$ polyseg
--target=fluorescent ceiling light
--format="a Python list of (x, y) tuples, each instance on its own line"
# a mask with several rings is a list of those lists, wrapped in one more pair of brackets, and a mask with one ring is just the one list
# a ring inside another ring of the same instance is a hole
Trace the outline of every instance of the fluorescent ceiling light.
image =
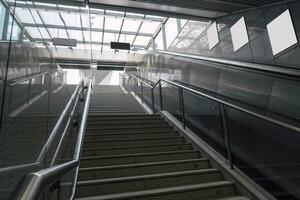
[(267, 25), (267, 29), (270, 40), (273, 53), (273, 55), (275, 55), (283, 51), (288, 48), (297, 43), (297, 39), (293, 25), (291, 17), (289, 10), (287, 10), (284, 12), (268, 24)]
[(215, 22), (208, 28), (207, 33), (209, 45), (209, 50), (210, 50), (214, 47), (219, 43), (219, 38), (217, 28), (216, 22)]
[(241, 17), (230, 29), (232, 39), (233, 43), (234, 51), (235, 52), (248, 43), (249, 41), (247, 30), (245, 22), (244, 17)]

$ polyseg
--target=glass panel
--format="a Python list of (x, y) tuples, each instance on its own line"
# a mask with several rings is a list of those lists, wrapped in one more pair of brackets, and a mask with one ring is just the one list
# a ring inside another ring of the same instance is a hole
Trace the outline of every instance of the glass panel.
[(132, 35), (121, 34), (119, 40), (119, 42), (123, 42), (132, 44), (133, 41), (135, 37), (136, 36)]
[(0, 3), (0, 39), (2, 38), (4, 26), (4, 23), (6, 10), (2, 3)]
[(155, 49), (162, 50), (164, 50), (164, 47), (163, 34), (161, 30), (157, 36), (154, 41), (155, 41)]
[(104, 35), (104, 43), (106, 43), (115, 42), (117, 39), (118, 34), (113, 33), (109, 33), (105, 32)]
[(114, 18), (110, 17), (106, 17), (105, 22), (105, 29), (119, 31), (121, 27), (122, 21), (122, 19)]
[(297, 133), (283, 128), (248, 114), (239, 111), (232, 108), (226, 107), (227, 113), (229, 117), (231, 150), (232, 150), (234, 164), (247, 175), (263, 187), (277, 199), (299, 199), (300, 197), (299, 191), (300, 177), (299, 165), (300, 161), (299, 155), (300, 149), (300, 135)]
[(188, 128), (192, 130), (203, 140), (215, 150), (226, 158), (226, 153), (222, 128), (221, 115), (220, 117), (219, 106), (216, 102), (200, 96), (194, 94), (187, 91), (183, 91), (184, 103), (186, 124)]
[(48, 11), (39, 11), (42, 17), (45, 24), (49, 24), (53, 25), (64, 26), (64, 25), (59, 16), (58, 12)]
[(141, 33), (145, 33), (154, 34), (157, 30), (159, 27), (161, 23), (160, 22), (148, 21), (143, 21), (143, 23), (139, 32)]
[(50, 38), (49, 34), (48, 34), (46, 29), (42, 27), (36, 28), (38, 27), (26, 27), (26, 29), (32, 38), (42, 39), (42, 38), (46, 39), (50, 39)]
[(234, 51), (236, 51), (240, 49), (242, 47), (249, 42), (249, 40), (246, 26), (245, 21), (243, 16), (242, 18), (237, 21), (230, 29), (231, 34), (233, 43)]
[(82, 31), (78, 30), (69, 30), (70, 38), (75, 39), (79, 41), (83, 41), (83, 38), (82, 33), (83, 35)]
[(145, 46), (150, 42), (151, 38), (152, 37), (138, 36), (137, 36), (135, 41), (134, 44), (134, 45)]
[(297, 43), (297, 39), (293, 25), (291, 17), (289, 10), (287, 10), (284, 12), (267, 25), (268, 34), (270, 39), (273, 55), (275, 55), (279, 53), (293, 45)]
[(104, 17), (99, 15), (93, 14), (91, 14), (91, 27), (93, 28), (97, 28), (102, 29), (103, 27), (103, 21)]
[(101, 42), (102, 40), (102, 32), (98, 32), (92, 31), (91, 33), (92, 41), (95, 42)]
[[(12, 19), (13, 20), (12, 16), (9, 16), (9, 19), (7, 33), (7, 39), (10, 39), (10, 36), (12, 40), (19, 40), (21, 37), (20, 32), (21, 34), (21, 30), (20, 27), (15, 20), (13, 23)], [(13, 28), (12, 26), (13, 24)], [(11, 33), (12, 31), (12, 35)]]
[(181, 117), (180, 107), (179, 100), (179, 93), (178, 88), (173, 86), (173, 85), (166, 83), (162, 83), (162, 93), (163, 105), (163, 109), (167, 111), (176, 118), (177, 118), (180, 122), (182, 118)]
[(81, 22), (80, 15), (77, 13), (71, 13), (61, 12), (61, 15), (64, 20), (66, 24), (66, 26), (70, 26), (81, 27)]
[(135, 32), (137, 32), (140, 26), (141, 22), (140, 20), (135, 20), (125, 19), (123, 24), (122, 31)]
[(169, 18), (165, 25), (166, 38), (167, 48), (169, 47), (174, 40), (175, 38), (178, 34), (179, 30), (178, 31), (178, 26), (177, 19), (175, 18)]
[[(52, 38), (54, 37), (63, 38), (68, 38), (67, 34), (65, 29), (58, 29), (58, 28), (56, 29), (52, 28), (48, 28), (48, 29), (50, 33)], [(43, 29), (45, 30), (44, 27)]]

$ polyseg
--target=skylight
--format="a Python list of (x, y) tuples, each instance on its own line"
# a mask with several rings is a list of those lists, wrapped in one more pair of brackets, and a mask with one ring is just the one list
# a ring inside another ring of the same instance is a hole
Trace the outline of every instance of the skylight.
[(284, 12), (272, 21), (267, 25), (268, 34), (270, 39), (273, 55), (275, 55), (283, 51), (288, 48), (297, 43), (297, 39), (293, 25), (291, 17), (289, 10), (287, 10)]
[(246, 26), (245, 22), (244, 17), (241, 17), (230, 29), (232, 39), (234, 50), (235, 51), (239, 50), (241, 48), (249, 42), (249, 40)]
[(219, 38), (217, 28), (216, 22), (215, 22), (208, 28), (207, 33), (209, 45), (209, 48), (210, 50), (214, 47), (219, 43)]
[[(90, 48), (90, 45), (95, 45), (99, 49), (98, 45), (103, 45), (102, 49), (108, 49), (104, 46), (109, 46), (111, 42), (117, 42), (115, 41), (131, 43), (132, 47), (142, 48), (146, 48), (149, 43), (163, 22), (165, 18), (160, 16), (149, 15), (138, 13), (124, 12), (91, 8), (89, 10), (85, 7), (79, 7), (53, 4), (51, 3), (34, 3), (23, 1), (17, 1), (16, 6), (16, 14), (34, 42), (45, 41), (51, 44), (53, 38), (75, 39), (78, 41), (77, 45), (86, 44), (81, 46)], [(12, 4), (15, 2), (13, 1), (8, 2)]]

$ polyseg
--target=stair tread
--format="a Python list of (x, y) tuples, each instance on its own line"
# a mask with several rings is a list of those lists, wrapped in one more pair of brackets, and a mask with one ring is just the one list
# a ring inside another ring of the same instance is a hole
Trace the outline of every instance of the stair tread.
[(174, 143), (170, 144), (161, 144), (145, 145), (140, 145), (124, 146), (110, 147), (94, 148), (83, 148), (83, 151), (96, 151), (107, 150), (122, 149), (126, 149), (131, 148), (129, 149), (138, 148), (156, 147), (169, 146), (175, 146), (188, 145), (192, 145), (189, 143)]
[(190, 170), (186, 171), (174, 172), (163, 173), (157, 174), (153, 174), (134, 176), (126, 177), (110, 178), (94, 180), (90, 180), (80, 181), (77, 182), (77, 186), (91, 185), (98, 184), (108, 183), (130, 181), (140, 180), (153, 179), (169, 177), (178, 176), (191, 175), (196, 174), (200, 174), (213, 173), (220, 172), (220, 170), (213, 168), (207, 168), (209, 169)]
[(172, 187), (163, 188), (138, 191), (125, 193), (121, 193), (105, 195), (90, 197), (77, 198), (75, 199), (82, 200), (101, 200), (118, 199), (138, 197), (142, 197), (152, 195), (166, 194), (168, 193), (177, 192), (175, 193), (182, 192), (192, 190), (203, 190), (205, 189), (217, 187), (232, 186), (234, 185), (233, 182), (227, 181), (217, 181), (213, 182), (203, 183), (199, 184), (187, 185)]
[(183, 160), (165, 161), (158, 162), (142, 163), (133, 164), (117, 165), (108, 166), (98, 167), (92, 167), (80, 168), (79, 171), (87, 171), (100, 170), (111, 169), (126, 168), (137, 167), (148, 166), (152, 166), (168, 164), (183, 163), (191, 162), (204, 161), (210, 161), (206, 158), (200, 158), (196, 159), (189, 159)]
[[(184, 150), (180, 151), (176, 151), (162, 152), (146, 153), (139, 153), (129, 154), (117, 155), (113, 155), (97, 156), (93, 156), (83, 157), (80, 159), (85, 160), (90, 160), (97, 159), (110, 158), (127, 157), (136, 157), (140, 156), (155, 155), (163, 155), (174, 154), (191, 153), (198, 153), (198, 151), (196, 150)], [(200, 154), (199, 155), (200, 157)]]
[(93, 140), (88, 140), (84, 141), (87, 143), (98, 142), (113, 142), (128, 141), (144, 140), (153, 140), (168, 139), (172, 139), (177, 138), (184, 139), (184, 137), (180, 136), (172, 136), (168, 137), (153, 137), (137, 138), (121, 139), (109, 139)]

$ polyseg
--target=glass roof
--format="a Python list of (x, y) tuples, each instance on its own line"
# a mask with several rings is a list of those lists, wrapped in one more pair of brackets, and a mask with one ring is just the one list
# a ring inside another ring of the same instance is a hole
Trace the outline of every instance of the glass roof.
[[(165, 19), (164, 17), (142, 14), (109, 10), (82, 7), (78, 7), (43, 3), (34, 3), (27, 1), (16, 1), (16, 14), (20, 21), (24, 26), (32, 41), (47, 41), (51, 46), (53, 38), (77, 39), (78, 48), (89, 47), (81, 44), (90, 44), (97, 49), (108, 49), (110, 45), (110, 42), (124, 42), (131, 43), (131, 47), (146, 48), (153, 37), (158, 30)], [(12, 4), (14, 0), (9, 0)]]

